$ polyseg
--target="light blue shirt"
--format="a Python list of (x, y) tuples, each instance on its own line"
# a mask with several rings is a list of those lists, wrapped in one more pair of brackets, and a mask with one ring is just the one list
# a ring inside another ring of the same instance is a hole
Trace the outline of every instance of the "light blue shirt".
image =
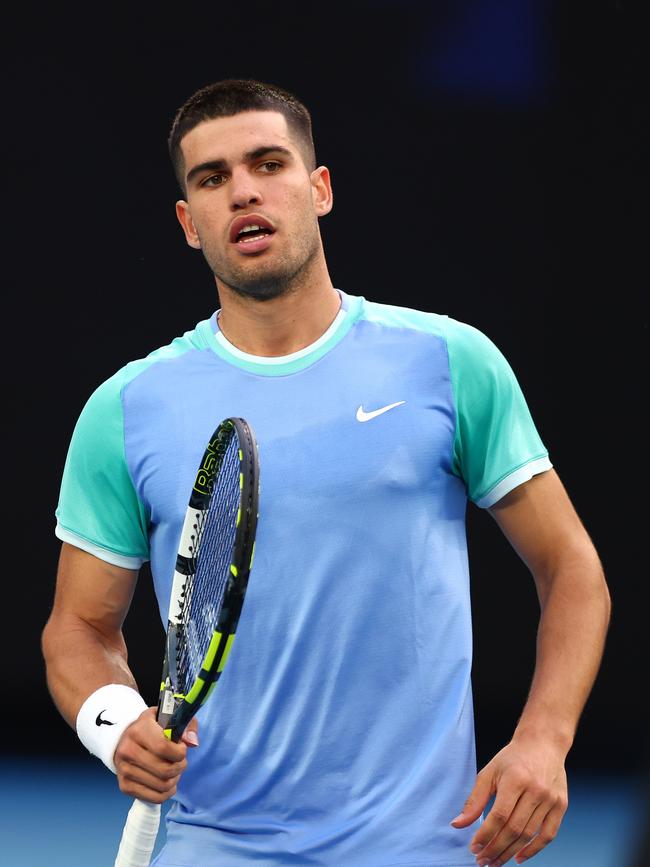
[(321, 340), (291, 356), (264, 360), (235, 350), (219, 332), (215, 315), (159, 351), (122, 369), (95, 392), (81, 414), (70, 447), (57, 514), (59, 537), (113, 563), (134, 569), (150, 558), (161, 616), (165, 624), (176, 551), (192, 481), (208, 437), (223, 417), (244, 416), (255, 430), (260, 450), (261, 490), (255, 562), (232, 654), (214, 695), (199, 713), (201, 747), (192, 752), (168, 818), (168, 841), (156, 867), (313, 865), (321, 867), (469, 867), (475, 862), (466, 849), (474, 829), (460, 831), (449, 827), (475, 783), (475, 760), (471, 689), (471, 620), (465, 522), (467, 497), (485, 508), (550, 464), (512, 370), (496, 347), (477, 330), (443, 316), (377, 304), (342, 293), (342, 312)]

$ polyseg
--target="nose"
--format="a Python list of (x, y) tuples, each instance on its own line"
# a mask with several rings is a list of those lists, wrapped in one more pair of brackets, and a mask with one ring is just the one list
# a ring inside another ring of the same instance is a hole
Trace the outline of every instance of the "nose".
[(255, 182), (255, 176), (242, 167), (239, 171), (235, 170), (232, 175), (230, 187), (231, 203), (231, 207), (234, 211), (246, 208), (252, 205), (260, 204), (262, 200), (261, 193), (258, 186)]

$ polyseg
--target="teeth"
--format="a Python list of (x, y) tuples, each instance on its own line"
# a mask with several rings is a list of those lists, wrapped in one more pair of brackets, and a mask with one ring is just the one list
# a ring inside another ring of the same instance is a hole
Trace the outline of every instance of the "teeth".
[(264, 234), (270, 234), (271, 230), (264, 226), (256, 224), (250, 224), (245, 226), (240, 230), (238, 231), (236, 241), (239, 242), (249, 242), (253, 240), (257, 240), (259, 238), (248, 237), (263, 231)]

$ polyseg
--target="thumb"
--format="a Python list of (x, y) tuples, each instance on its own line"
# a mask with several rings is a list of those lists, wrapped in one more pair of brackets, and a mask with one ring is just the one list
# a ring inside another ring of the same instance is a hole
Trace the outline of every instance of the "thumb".
[(185, 729), (181, 738), (181, 741), (189, 747), (199, 747), (198, 730), (198, 721), (194, 717)]
[(494, 790), (490, 776), (478, 774), (474, 787), (467, 800), (461, 813), (449, 823), (454, 827), (459, 828), (465, 828), (474, 822), (481, 816), (487, 805)]

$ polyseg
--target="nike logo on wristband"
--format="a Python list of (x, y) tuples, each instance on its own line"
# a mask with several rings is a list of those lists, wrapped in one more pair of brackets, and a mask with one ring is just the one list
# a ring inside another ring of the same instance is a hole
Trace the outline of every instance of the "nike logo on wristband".
[(113, 725), (116, 724), (112, 722), (104, 719), (102, 719), (102, 713), (104, 713), (106, 709), (103, 709), (97, 716), (95, 722), (97, 726), (106, 725)]

